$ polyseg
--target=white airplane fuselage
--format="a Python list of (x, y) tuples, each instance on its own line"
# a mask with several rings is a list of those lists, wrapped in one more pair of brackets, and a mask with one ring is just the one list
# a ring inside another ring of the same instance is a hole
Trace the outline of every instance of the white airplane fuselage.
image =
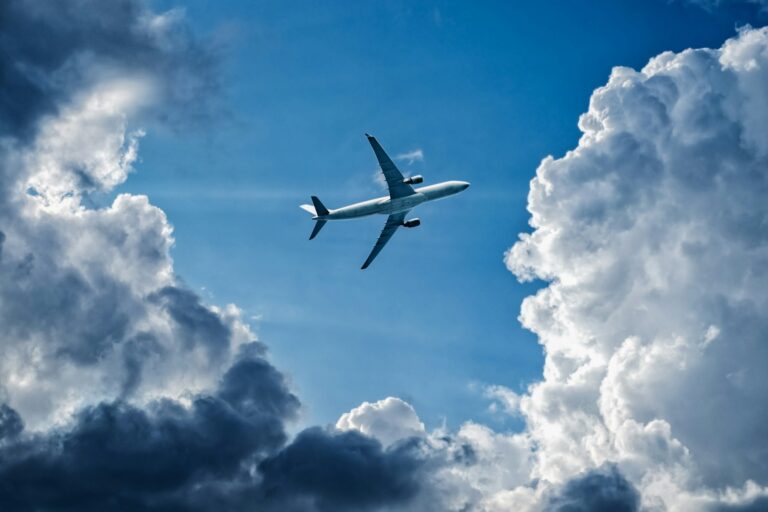
[(415, 189), (415, 194), (395, 199), (385, 196), (353, 204), (336, 209), (330, 209), (327, 215), (314, 216), (313, 219), (320, 220), (347, 220), (377, 214), (389, 215), (409, 210), (423, 203), (447, 197), (460, 192), (469, 187), (469, 183), (461, 181), (448, 181)]

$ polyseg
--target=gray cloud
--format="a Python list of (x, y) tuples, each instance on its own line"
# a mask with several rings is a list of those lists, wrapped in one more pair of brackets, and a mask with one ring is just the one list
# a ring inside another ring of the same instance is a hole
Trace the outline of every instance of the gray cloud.
[(0, 5), (0, 337), (0, 509), (10, 511), (192, 511), (262, 509), (370, 510), (407, 503), (420, 489), (422, 458), (416, 445), (382, 448), (378, 441), (355, 432), (309, 429), (289, 442), (286, 426), (297, 418), (302, 406), (234, 306), (209, 306), (176, 279), (171, 258), (172, 229), (164, 213), (142, 196), (121, 194), (106, 208), (92, 208), (87, 198), (92, 191), (110, 191), (130, 174), (142, 134), (130, 125), (149, 116), (165, 122), (206, 116), (219, 88), (216, 50), (193, 34), (179, 10), (156, 14), (142, 0), (41, 2), (12, 0)]
[(768, 510), (768, 496), (760, 496), (762, 497), (757, 497), (744, 503), (729, 505), (718, 505), (712, 509), (715, 512), (759, 512)]
[(280, 374), (263, 357), (265, 348), (256, 342), (243, 346), (237, 359), (212, 394), (196, 396), (188, 406), (171, 399), (161, 399), (140, 408), (123, 401), (103, 402), (80, 410), (71, 428), (21, 435), (20, 417), (7, 406), (0, 407), (0, 427), (10, 441), (0, 445), (0, 508), (11, 511), (41, 510), (80, 511), (241, 510), (254, 507), (259, 510), (310, 511), (376, 510), (408, 504), (420, 490), (428, 452), (418, 439), (402, 442), (385, 450), (378, 441), (354, 431), (336, 432), (313, 428), (302, 431), (287, 447), (284, 423), (296, 416), (299, 404)]
[(228, 326), (223, 323), (220, 317), (202, 304), (199, 297), (189, 290), (175, 286), (167, 286), (148, 296), (148, 301), (160, 304), (163, 309), (168, 312), (177, 328), (175, 335), (189, 348), (199, 345), (205, 346), (209, 354), (214, 356), (228, 349), (231, 332)]
[(254, 463), (280, 448), (285, 441), (284, 422), (295, 417), (299, 402), (287, 389), (281, 375), (262, 358), (263, 348), (256, 344), (242, 346), (240, 357), (223, 377), (218, 389), (211, 395), (196, 396), (188, 407), (169, 399), (161, 399), (141, 408), (119, 401), (86, 407), (78, 413), (70, 429), (18, 437), (18, 415), (6, 407), (1, 410), (3, 430), (13, 429), (18, 440), (0, 447), (0, 505), (5, 510), (166, 510), (184, 508), (189, 494), (199, 485), (226, 487), (230, 479), (245, 478), (246, 462)]
[(69, 0), (65, 2), (38, 2), (31, 0), (8, 0), (0, 6), (0, 108), (0, 134), (26, 138), (33, 134), (38, 119), (45, 114), (54, 115), (71, 96), (95, 81), (126, 73), (151, 74), (157, 82), (159, 100), (170, 105), (161, 115), (168, 118), (182, 113), (200, 115), (205, 109), (206, 101), (219, 86), (217, 60), (210, 46), (200, 43), (179, 18), (180, 13), (173, 11), (160, 15), (153, 13), (142, 0), (117, 0), (104, 3), (94, 0)]
[(555, 494), (549, 497), (545, 508), (546, 512), (637, 512), (640, 508), (640, 495), (633, 485), (623, 477), (615, 465), (609, 465), (591, 471), (584, 475), (569, 481)]
[(339, 433), (330, 433), (318, 428), (311, 428), (299, 434), (291, 444), (279, 453), (260, 463), (259, 468), (264, 478), (261, 491), (265, 502), (275, 510), (315, 511), (321, 512), (377, 510), (383, 506), (391, 507), (405, 504), (417, 494), (421, 478), (418, 473), (424, 463), (418, 455), (416, 448), (418, 443), (402, 443), (385, 451), (378, 441), (354, 431)]
[(5, 439), (10, 439), (14, 438), (20, 434), (24, 428), (22, 420), (18, 413), (6, 404), (0, 404), (0, 443)]
[(106, 3), (82, 0), (48, 3), (13, 0), (0, 5), (0, 222), (3, 228), (0, 244), (0, 323), (2, 385), (12, 405), (33, 429), (61, 421), (79, 407), (100, 399), (155, 396), (162, 389), (201, 391), (215, 382), (239, 345), (253, 338), (236, 315), (200, 304), (199, 298), (175, 282), (169, 251), (173, 241), (165, 214), (141, 196), (121, 195), (107, 209), (89, 209), (83, 199), (93, 190), (108, 190), (125, 180), (135, 158), (140, 132), (129, 132), (128, 121), (147, 112), (164, 119), (203, 112), (218, 88), (216, 52), (192, 34), (180, 11), (155, 14), (141, 0), (121, 0)]

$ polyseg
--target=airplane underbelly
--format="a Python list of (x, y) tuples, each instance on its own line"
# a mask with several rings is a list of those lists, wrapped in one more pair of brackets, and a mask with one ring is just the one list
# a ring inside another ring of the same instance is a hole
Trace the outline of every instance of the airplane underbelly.
[(330, 217), (333, 219), (349, 219), (361, 217), (378, 213), (381, 213), (382, 205), (376, 204), (365, 204), (361, 205), (355, 205), (337, 210), (333, 212)]
[(385, 213), (391, 214), (398, 213), (409, 210), (425, 201), (425, 197), (421, 194), (414, 194), (406, 197), (390, 200)]
[(373, 200), (349, 206), (335, 210), (329, 215), (329, 219), (349, 219), (361, 217), (374, 214), (381, 214), (390, 215), (408, 210), (426, 201), (426, 197), (422, 194), (415, 194), (410, 196), (394, 199), (384, 198), (377, 200)]

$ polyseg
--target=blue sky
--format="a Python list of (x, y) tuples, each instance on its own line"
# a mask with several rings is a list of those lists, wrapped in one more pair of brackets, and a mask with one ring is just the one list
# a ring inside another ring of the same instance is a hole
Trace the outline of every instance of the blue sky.
[[(719, 45), (742, 23), (761, 24), (762, 16), (753, 6), (725, 7), (715, 14), (681, 1), (467, 3), (375, 2), (186, 2), (187, 19), (200, 31), (220, 41), (226, 56), (221, 78), (226, 96), (220, 116), (191, 130), (150, 128), (142, 143), (137, 172), (119, 190), (145, 194), (167, 214), (175, 229), (175, 271), (212, 303), (237, 303), (270, 350), (277, 366), (288, 374), (307, 408), (304, 423), (329, 423), (354, 406), (395, 394), (411, 402), (429, 427), (474, 419), (502, 428), (518, 428), (517, 420), (491, 414), (480, 390), (484, 384), (502, 384), (518, 391), (541, 377), (542, 355), (534, 335), (522, 329), (517, 319), (521, 300), (536, 290), (537, 284), (520, 285), (502, 263), (503, 253), (527, 227), (526, 197), (529, 182), (543, 156), (561, 155), (578, 142), (577, 118), (586, 109), (591, 91), (605, 82), (613, 65), (639, 68), (660, 51)], [(420, 207), (421, 228), (399, 232), (368, 272), (358, 270), (384, 223), (379, 217), (327, 226), (314, 242), (306, 241), (313, 224), (298, 206), (315, 193), (331, 208), (380, 194), (374, 156), (363, 135), (372, 132), (392, 156), (421, 148), (424, 161), (400, 164), (403, 171), (423, 174), (427, 183), (453, 179), (470, 180), (472, 188), (452, 200)]]

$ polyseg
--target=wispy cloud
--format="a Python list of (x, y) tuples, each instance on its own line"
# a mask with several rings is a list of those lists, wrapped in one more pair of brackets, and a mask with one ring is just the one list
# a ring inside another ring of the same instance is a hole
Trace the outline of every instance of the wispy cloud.
[(756, 4), (762, 12), (768, 10), (768, 0), (684, 0), (684, 3), (696, 5), (708, 11), (713, 11), (724, 6), (742, 4)]
[(414, 150), (396, 155), (394, 160), (402, 161), (406, 161), (407, 165), (411, 165), (415, 162), (420, 162), (424, 160), (424, 155), (422, 149), (419, 148)]
[[(418, 148), (413, 150), (395, 155), (393, 160), (405, 162), (409, 166), (416, 162), (420, 162), (424, 160), (424, 154), (422, 148)], [(382, 189), (386, 189), (387, 185), (386, 180), (380, 169), (377, 167), (372, 176), (375, 184)]]
[(520, 405), (520, 396), (512, 390), (506, 387), (499, 385), (492, 385), (486, 387), (484, 390), (484, 395), (488, 398), (492, 399), (493, 402), (488, 409), (492, 412), (498, 412), (500, 409), (507, 414), (514, 415), (519, 413)]

